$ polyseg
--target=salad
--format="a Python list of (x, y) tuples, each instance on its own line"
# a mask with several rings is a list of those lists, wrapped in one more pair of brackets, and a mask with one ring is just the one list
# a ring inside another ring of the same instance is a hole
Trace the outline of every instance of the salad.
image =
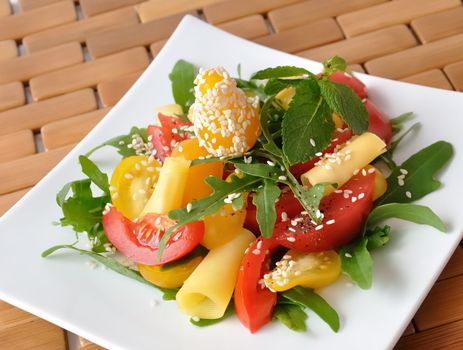
[[(316, 75), (303, 67), (281, 66), (259, 70), (248, 80), (243, 79), (238, 65), (238, 77), (234, 78), (222, 67), (198, 69), (184, 60), (178, 61), (169, 75), (175, 104), (161, 107), (156, 116), (146, 127), (133, 127), (128, 134), (115, 137), (78, 158), (85, 178), (65, 184), (55, 197), (64, 214), (57, 225), (73, 227), (79, 240), (71, 245), (58, 245), (43, 252), (44, 258), (61, 249), (69, 249), (91, 257), (114, 271), (161, 290), (165, 300), (175, 300), (180, 310), (189, 316), (192, 324), (202, 326), (213, 324), (235, 313), (245, 327), (254, 333), (274, 319), (296, 331), (306, 331), (307, 310), (313, 311), (336, 333), (340, 328), (340, 316), (316, 291), (337, 281), (342, 273), (364, 290), (372, 286), (372, 252), (388, 244), (392, 228), (383, 222), (391, 217), (432, 226), (445, 233), (445, 224), (429, 207), (411, 203), (439, 188), (440, 182), (434, 178), (452, 157), (452, 146), (444, 141), (438, 141), (417, 152), (400, 165), (394, 161), (394, 152), (403, 138), (417, 130), (418, 122), (404, 131), (404, 124), (414, 116), (410, 112), (389, 120), (368, 98), (367, 86), (347, 71), (346, 61), (336, 56), (323, 62), (323, 71)], [(107, 146), (115, 148), (122, 158), (109, 177), (89, 157), (99, 149)], [(85, 236), (89, 245), (89, 249), (82, 249)]]

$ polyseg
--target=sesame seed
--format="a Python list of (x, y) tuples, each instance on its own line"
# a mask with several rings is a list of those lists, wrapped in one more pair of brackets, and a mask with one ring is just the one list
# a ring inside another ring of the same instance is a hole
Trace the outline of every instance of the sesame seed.
[(405, 194), (407, 198), (412, 198), (412, 195), (410, 191), (407, 191)]
[(113, 194), (112, 192), (112, 199), (114, 200), (118, 199), (119, 195), (118, 192), (114, 192)]
[(286, 212), (283, 211), (281, 214), (281, 218), (283, 222), (287, 221), (288, 220), (288, 216)]
[(258, 255), (262, 252), (258, 249), (255, 249), (251, 252), (255, 255)]
[(317, 231), (320, 230), (324, 227), (323, 223), (322, 225), (319, 225), (315, 227), (316, 232)]
[(405, 175), (402, 174), (402, 175), (397, 176), (397, 179), (405, 179)]
[(310, 141), (310, 143), (314, 148), (316, 145), (315, 141), (311, 138)]
[(361, 174), (362, 172), (362, 176), (366, 176), (367, 174), (366, 170), (364, 169), (362, 169)]
[(360, 193), (357, 198), (359, 199), (359, 200), (364, 198), (365, 196), (365, 194), (364, 193)]
[(293, 237), (287, 237), (287, 241), (291, 242), (295, 242), (297, 240)]
[(199, 322), (200, 320), (201, 319), (197, 316), (193, 316), (192, 319), (194, 322)]
[(335, 223), (335, 219), (330, 219), (332, 220), (329, 220), (325, 223), (328, 225), (334, 224)]
[(286, 181), (287, 179), (287, 177), (283, 175), (282, 175), (278, 177), (278, 180), (282, 181)]
[(368, 171), (369, 174), (375, 173), (376, 171), (376, 169), (374, 168), (370, 168)]
[(133, 175), (131, 173), (127, 173), (123, 175), (125, 176), (124, 177), (129, 180), (133, 179)]
[(404, 186), (404, 180), (402, 179), (398, 179), (398, 185), (400, 186)]
[(318, 152), (314, 154), (316, 155), (314, 156), (320, 157), (324, 154), (322, 152)]
[(267, 160), (267, 164), (270, 166), (275, 166), (275, 163), (269, 160)]
[(405, 169), (401, 168), (400, 171), (403, 175), (407, 175), (408, 173), (409, 172)]
[(357, 175), (358, 174), (360, 170), (359, 169), (355, 169), (353, 172), (353, 175)]
[(186, 207), (187, 212), (190, 212), (192, 209), (192, 204), (190, 203), (188, 203)]
[(346, 256), (344, 257), (351, 258), (352, 258), (352, 255), (350, 253), (346, 252), (344, 255)]
[(353, 196), (351, 198), (352, 203), (355, 203), (357, 201), (357, 197)]
[(291, 226), (290, 228), (289, 226), (288, 230), (294, 233), (295, 232), (297, 231), (293, 228)]

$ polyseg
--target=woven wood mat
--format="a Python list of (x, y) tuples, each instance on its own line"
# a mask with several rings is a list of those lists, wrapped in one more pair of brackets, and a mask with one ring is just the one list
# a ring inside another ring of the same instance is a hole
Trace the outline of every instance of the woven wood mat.
[[(9, 0), (0, 0), (0, 175), (0, 216), (18, 200), (64, 156), (117, 102), (148, 65), (186, 12), (195, 15), (227, 31), (268, 46), (318, 60), (337, 54), (346, 58), (353, 70), (449, 90), (463, 91), (463, 8), (461, 0), (230, 0), (171, 0), (17, 0), (13, 7)], [(463, 349), (463, 250), (459, 247), (398, 344), (396, 349)], [(66, 333), (60, 328), (0, 301), (0, 349), (67, 349)], [(95, 344), (82, 344), (82, 349), (100, 349)]]

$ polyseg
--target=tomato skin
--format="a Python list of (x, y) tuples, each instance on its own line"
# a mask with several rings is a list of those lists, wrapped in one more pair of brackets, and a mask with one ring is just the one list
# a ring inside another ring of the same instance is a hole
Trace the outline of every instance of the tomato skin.
[[(328, 147), (322, 152), (324, 154), (329, 153), (333, 153), (336, 146), (344, 143), (350, 139), (354, 135), (350, 129), (345, 129), (342, 131), (336, 130), (332, 141)], [(315, 163), (319, 161), (321, 157), (317, 157), (313, 159), (306, 162), (296, 164), (290, 167), (290, 170), (293, 175), (298, 178), (303, 174), (315, 166)]]
[[(278, 201), (275, 206), (277, 215), (276, 222), (277, 223), (282, 221), (282, 213), (286, 212), (288, 218), (290, 219), (295, 216), (299, 214), (304, 210), (298, 199), (294, 195), (292, 191), (284, 191), (280, 196)], [(244, 227), (248, 229), (257, 235), (260, 235), (260, 231), (258, 223), (256, 217), (256, 208), (252, 201), (252, 193), (248, 198), (248, 202)]]
[[(312, 224), (309, 215), (299, 215), (298, 217), (304, 219), (295, 226), (288, 222), (283, 222), (276, 225), (272, 236), (270, 239), (285, 247), (303, 252), (317, 252), (335, 249), (352, 241), (359, 233), (372, 207), (372, 194), (374, 186), (375, 177), (375, 173), (363, 175), (360, 173), (351, 178), (340, 190), (350, 190), (353, 192), (348, 199), (344, 198), (343, 193), (338, 193), (334, 192), (323, 198), (320, 204), (320, 210), (324, 215), (323, 225), (321, 229), (316, 230), (317, 225)], [(351, 198), (353, 196), (357, 197), (362, 192), (364, 197), (353, 202)], [(336, 221), (328, 226), (327, 222), (334, 219)]]
[(366, 98), (368, 95), (367, 89), (365, 84), (357, 78), (350, 74), (345, 72), (339, 71), (330, 75), (329, 78), (331, 81), (346, 85), (352, 88), (358, 96), (362, 99)]
[(177, 117), (168, 116), (158, 113), (158, 117), (160, 125), (149, 125), (147, 129), (148, 134), (150, 137), (153, 148), (156, 152), (156, 158), (163, 162), (166, 157), (171, 155), (174, 145), (185, 139), (189, 138), (188, 133), (175, 133), (171, 130), (182, 127), (192, 125), (184, 121)]
[(369, 114), (369, 126), (368, 131), (372, 132), (381, 138), (386, 144), (390, 143), (392, 136), (392, 126), (390, 120), (380, 112), (377, 108), (371, 101), (367, 99), (363, 102)]
[[(249, 248), (243, 259), (241, 267), (239, 272), (234, 294), (234, 302), (237, 315), (242, 324), (254, 333), (271, 320), (273, 309), (277, 300), (277, 294), (262, 286), (259, 282), (270, 269), (270, 258), (271, 250), (276, 247), (276, 243), (259, 237)], [(253, 253), (256, 249), (261, 252), (257, 255)]]
[[(193, 222), (186, 225), (178, 230), (172, 235), (167, 244), (159, 261), (158, 258), (158, 242), (153, 231), (155, 230), (154, 223), (159, 216), (163, 220), (170, 220), (165, 215), (157, 214), (148, 214), (138, 220), (133, 222), (123, 216), (116, 208), (111, 206), (102, 218), (103, 229), (110, 242), (125, 256), (136, 263), (153, 266), (162, 265), (180, 258), (184, 256), (194, 249), (202, 239), (204, 232), (204, 226), (203, 222)], [(141, 242), (137, 237), (137, 233), (142, 234), (146, 242)], [(165, 232), (161, 232), (160, 237)], [(175, 236), (180, 237), (175, 240)], [(166, 226), (161, 229), (165, 230)]]

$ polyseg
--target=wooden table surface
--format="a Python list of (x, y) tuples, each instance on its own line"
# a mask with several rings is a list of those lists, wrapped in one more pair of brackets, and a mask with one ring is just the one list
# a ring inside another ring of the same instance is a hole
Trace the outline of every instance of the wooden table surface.
[[(117, 102), (157, 54), (184, 14), (189, 13), (232, 33), (265, 45), (316, 60), (339, 54), (347, 59), (353, 70), (448, 90), (463, 91), (463, 6), (461, 0), (168, 0), (20, 0), (13, 6), (6, 0), (0, 0), (0, 175), (0, 216), (18, 200), (66, 154)], [(459, 246), (450, 262), (415, 316), (396, 348), (418, 350), (463, 349), (463, 251)], [(0, 349), (67, 349), (67, 342), (65, 330), (0, 301)], [(82, 349), (100, 349), (94, 344), (85, 344)], [(38, 146), (37, 139), (42, 140), (43, 148)]]

